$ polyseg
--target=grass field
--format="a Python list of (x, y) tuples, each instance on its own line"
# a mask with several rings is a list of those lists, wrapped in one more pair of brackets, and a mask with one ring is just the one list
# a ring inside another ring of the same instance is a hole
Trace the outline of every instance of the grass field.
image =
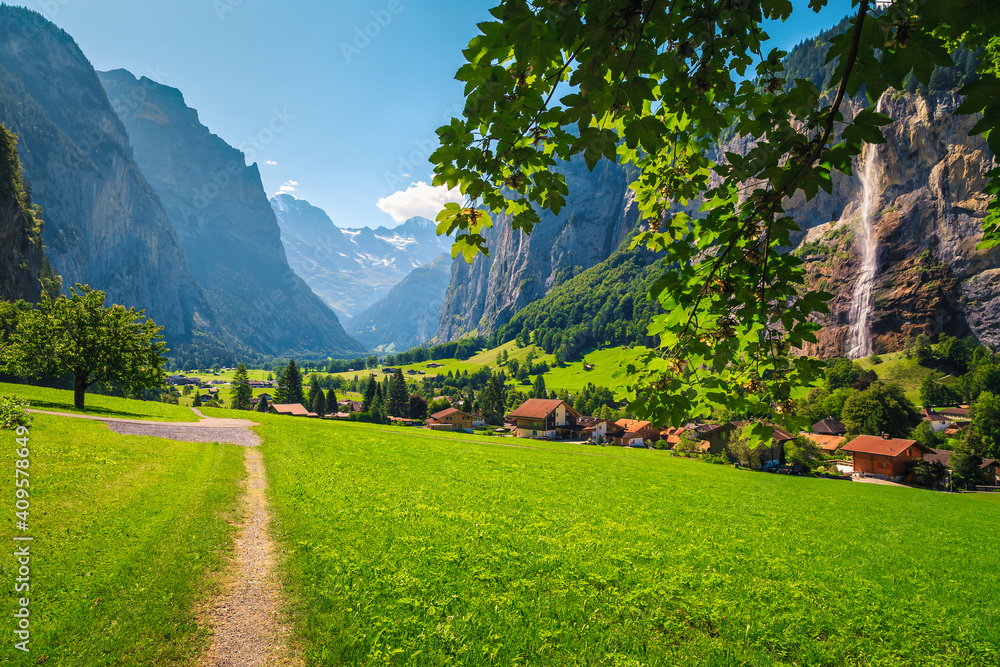
[(74, 396), (73, 391), (44, 388), (26, 385), (0, 383), (0, 395), (8, 395), (22, 397), (30, 403), (29, 407), (41, 410), (115, 418), (183, 422), (193, 422), (199, 419), (188, 407), (150, 401), (143, 401), (124, 399), (92, 394), (87, 394), (85, 400), (85, 410), (77, 410), (74, 405)]
[[(243, 449), (229, 445), (175, 443), (159, 439), (119, 436), (97, 422), (39, 415), (30, 430), (30, 499), (29, 530), (18, 535), (32, 535), (30, 592), (13, 593), (16, 566), (13, 551), (15, 433), (0, 430), (0, 463), (4, 471), (5, 518), (0, 538), (6, 545), (0, 553), (0, 572), (7, 592), (0, 603), (4, 640), (0, 650), (0, 665), (132, 665), (191, 665), (206, 645), (206, 633), (196, 625), (195, 608), (212, 595), (214, 575), (230, 547), (230, 520), (234, 519), (243, 471)], [(14, 650), (14, 612), (17, 596), (30, 596), (31, 653)], [(128, 413), (132, 408), (120, 399), (109, 399), (108, 409)]]
[(278, 537), (287, 549), (286, 575), (308, 664), (406, 665), (995, 665), (1000, 663), (1000, 607), (995, 603), (1000, 577), (1000, 552), (993, 548), (1000, 507), (994, 500), (881, 486), (750, 473), (640, 450), (585, 448), (599, 456), (432, 439), (395, 430), (259, 415)]
[(907, 397), (916, 405), (920, 405), (920, 385), (931, 370), (919, 365), (916, 358), (907, 359), (902, 352), (880, 355), (882, 363), (872, 366), (870, 358), (859, 359), (858, 363), (865, 369), (874, 369), (881, 380), (900, 384), (904, 389)]

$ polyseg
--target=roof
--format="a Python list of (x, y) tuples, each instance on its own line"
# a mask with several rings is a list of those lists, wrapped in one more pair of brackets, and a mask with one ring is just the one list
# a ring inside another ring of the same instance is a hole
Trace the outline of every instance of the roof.
[(995, 466), (1000, 467), (1000, 461), (992, 459), (983, 459), (983, 462), (980, 468), (984, 469), (988, 467)]
[(817, 434), (824, 435), (844, 435), (847, 431), (847, 427), (839, 420), (831, 417), (820, 421), (812, 425), (812, 431)]
[(455, 408), (448, 408), (432, 415), (431, 416), (432, 419), (439, 420), (443, 419), (455, 414), (459, 414), (467, 416), (471, 418), (471, 416)]
[(616, 424), (626, 430), (626, 437), (636, 434), (643, 429), (652, 427), (651, 423), (647, 421), (628, 419), (621, 419), (616, 421)]
[(544, 419), (554, 412), (561, 405), (565, 405), (568, 412), (578, 417), (580, 414), (564, 401), (556, 399), (543, 399), (533, 398), (528, 400), (507, 416), (515, 418), (538, 419)]
[(842, 447), (842, 451), (852, 453), (863, 453), (891, 457), (897, 457), (910, 447), (916, 447), (925, 454), (934, 453), (932, 449), (925, 446), (914, 440), (891, 438), (885, 438), (877, 436), (863, 435), (857, 437), (848, 444)]
[(837, 435), (829, 435), (814, 433), (802, 433), (801, 435), (813, 442), (821, 449), (828, 452), (834, 452), (847, 442), (846, 437)]
[(269, 405), (269, 409), (281, 414), (290, 414), (296, 416), (308, 416), (310, 413), (305, 407), (300, 404), (275, 404), (273, 403)]
[(934, 411), (930, 409), (925, 407), (922, 412), (922, 416), (924, 420), (933, 422), (948, 421), (948, 416)]
[(940, 463), (947, 468), (951, 469), (951, 457), (954, 452), (947, 450), (931, 449), (931, 453), (925, 455), (924, 460), (930, 463)]
[(944, 415), (952, 417), (968, 417), (970, 413), (970, 410), (968, 406), (959, 406), (957, 407), (951, 407), (941, 408), (937, 410), (938, 413)]
[(586, 428), (595, 428), (601, 423), (607, 421), (603, 419), (598, 417), (585, 416), (577, 418), (577, 424), (582, 426)]

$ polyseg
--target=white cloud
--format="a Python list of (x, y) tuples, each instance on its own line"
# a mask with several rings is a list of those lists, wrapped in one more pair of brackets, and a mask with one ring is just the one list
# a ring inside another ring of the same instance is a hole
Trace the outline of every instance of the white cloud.
[(298, 181), (291, 180), (287, 180), (279, 189), (278, 194), (293, 194), (297, 189), (299, 185)]
[(264, 162), (266, 163), (264, 164), (271, 166), (276, 166), (277, 164), (277, 162), (276, 161), (268, 160)]
[(390, 215), (396, 223), (400, 223), (417, 215), (433, 221), (447, 202), (465, 203), (465, 198), (457, 187), (450, 190), (443, 186), (433, 186), (421, 181), (412, 184), (405, 190), (398, 191), (387, 197), (378, 200), (377, 207), (382, 211)]

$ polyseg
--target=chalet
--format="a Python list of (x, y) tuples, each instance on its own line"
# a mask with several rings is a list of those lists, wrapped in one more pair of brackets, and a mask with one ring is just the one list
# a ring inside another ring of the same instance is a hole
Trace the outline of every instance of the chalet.
[(645, 421), (628, 419), (622, 419), (615, 422), (618, 426), (624, 429), (624, 433), (614, 440), (619, 446), (640, 447), (650, 445), (659, 438), (660, 431), (649, 422)]
[(831, 435), (815, 433), (809, 433), (803, 432), (801, 436), (816, 444), (824, 454), (831, 455), (841, 448), (847, 441), (846, 436), (836, 435)]
[(275, 414), (288, 415), (298, 417), (316, 417), (317, 415), (308, 411), (305, 407), (300, 404), (270, 404), (267, 411), (271, 414)]
[(984, 486), (1000, 486), (1000, 461), (989, 459), (984, 459), (982, 464), (980, 467), (984, 474)]
[(473, 429), (473, 417), (469, 414), (454, 408), (448, 408), (432, 415), (427, 419), (426, 424), (429, 428), (440, 430), (469, 429)]
[(847, 432), (847, 428), (840, 420), (830, 417), (812, 425), (812, 433), (821, 435), (844, 436)]
[(970, 407), (967, 405), (962, 405), (958, 406), (946, 407), (936, 409), (936, 412), (949, 418), (956, 419), (968, 419), (970, 415)]
[[(785, 465), (786, 461), (784, 449), (785, 443), (794, 440), (795, 436), (771, 423), (763, 422), (772, 429), (772, 444), (769, 446), (760, 446), (753, 452), (760, 457), (760, 465), (762, 469), (778, 468)], [(734, 428), (742, 430), (749, 422), (740, 421), (733, 423)]]
[(928, 454), (934, 454), (933, 450), (913, 440), (893, 438), (887, 435), (879, 436), (861, 435), (842, 447), (842, 451), (852, 454), (854, 471), (899, 482), (907, 475), (907, 465), (921, 460)]
[(600, 438), (602, 442), (606, 442), (608, 438), (608, 424), (607, 420), (601, 418), (585, 416), (582, 416), (577, 419), (577, 425), (582, 428), (581, 437), (585, 438), (588, 440), (596, 442)]
[(582, 416), (564, 401), (555, 399), (543, 399), (533, 398), (526, 401), (508, 416), (516, 421), (516, 437), (529, 438), (555, 437), (561, 433), (582, 435), (583, 428), (577, 424), (577, 419)]
[(427, 365), (428, 368), (439, 368), (443, 367), (443, 364), (432, 362)]
[(702, 446), (702, 450), (717, 456), (721, 455), (725, 452), (730, 433), (736, 428), (732, 423), (722, 424), (709, 424), (700, 426), (695, 429), (695, 434), (703, 443), (707, 443), (707, 447)]
[(922, 412), (923, 421), (929, 422), (934, 432), (937, 433), (944, 431), (953, 424), (953, 420), (942, 414), (925, 407)]
[(350, 412), (361, 412), (364, 405), (360, 402), (349, 400), (343, 400), (338, 402), (338, 406), (344, 407), (348, 407)]
[(261, 389), (265, 388), (265, 382), (257, 380), (250, 380), (248, 384), (253, 389)]

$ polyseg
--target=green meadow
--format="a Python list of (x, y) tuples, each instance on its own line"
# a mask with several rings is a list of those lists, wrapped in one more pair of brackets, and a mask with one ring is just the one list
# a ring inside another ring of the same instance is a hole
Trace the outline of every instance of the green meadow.
[(0, 383), (0, 395), (18, 396), (28, 401), (30, 408), (41, 410), (112, 418), (180, 422), (195, 422), (199, 419), (188, 407), (157, 402), (125, 399), (93, 394), (86, 394), (84, 410), (75, 409), (73, 392), (69, 390), (52, 389), (18, 384)]
[(993, 548), (1000, 505), (972, 497), (835, 481), (759, 474), (672, 457), (660, 452), (611, 448), (525, 449), (424, 436), (403, 431), (260, 415), (277, 538), (286, 548), (285, 574), (298, 634), (306, 649), (307, 664), (410, 665), (995, 665), (1000, 663), (1000, 553)]
[[(237, 519), (244, 449), (230, 445), (179, 443), (153, 438), (116, 435), (97, 422), (37, 414), (30, 429), (30, 502), (28, 531), (14, 530), (14, 501), (15, 433), (0, 430), (5, 520), (1, 532), (0, 572), (6, 592), (0, 603), (3, 643), (0, 647), (0, 664), (13, 665), (101, 666), (191, 664), (207, 645), (207, 633), (196, 622), (196, 609), (217, 590), (216, 577), (232, 547), (229, 521)], [(17, 564), (13, 556), (14, 534), (32, 536), (30, 592), (14, 593)], [(30, 597), (30, 654), (14, 649), (13, 614), (20, 596)], [(119, 399), (108, 399), (108, 410), (128, 413), (136, 408)], [(19, 393), (36, 395), (32, 388)]]

